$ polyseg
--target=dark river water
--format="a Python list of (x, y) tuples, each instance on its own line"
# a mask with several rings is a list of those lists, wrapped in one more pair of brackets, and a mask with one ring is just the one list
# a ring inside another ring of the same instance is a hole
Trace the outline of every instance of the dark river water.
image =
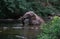
[[(24, 29), (22, 28), (22, 24), (18, 22), (19, 23), (15, 22), (14, 23), (12, 22), (8, 23), (8, 22), (4, 23), (0, 23), (0, 39), (25, 39), (27, 38), (23, 36), (25, 36), (24, 33), (28, 30), (24, 31)], [(33, 39), (31, 35), (29, 39)], [(35, 37), (34, 39), (36, 39)], [(34, 37), (34, 36), (33, 35), (33, 37)]]
[(21, 26), (22, 26), (22, 24), (15, 22), (14, 23), (12, 22), (13, 23), (9, 22), (11, 23), (5, 22), (7, 23), (3, 22), (5, 23), (0, 23), (0, 39), (24, 39), (23, 32), (23, 30)]

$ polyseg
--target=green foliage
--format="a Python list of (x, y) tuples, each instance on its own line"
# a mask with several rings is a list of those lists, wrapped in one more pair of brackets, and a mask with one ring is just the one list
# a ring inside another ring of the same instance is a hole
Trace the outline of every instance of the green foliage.
[(60, 0), (0, 0), (0, 18), (11, 18), (12, 16), (16, 17), (16, 15), (22, 15), (27, 11), (33, 11), (37, 14), (44, 17), (47, 17), (48, 14), (57, 13), (59, 13), (60, 11), (60, 3), (59, 5), (60, 1)]
[(41, 27), (42, 31), (38, 37), (38, 39), (59, 39), (60, 37), (59, 38), (60, 34), (60, 17), (56, 16), (55, 16), (53, 20), (49, 23), (48, 23)]

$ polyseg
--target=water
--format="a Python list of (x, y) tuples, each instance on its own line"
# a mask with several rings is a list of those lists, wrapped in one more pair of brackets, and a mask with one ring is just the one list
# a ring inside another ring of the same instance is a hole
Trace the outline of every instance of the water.
[[(23, 25), (19, 23), (0, 23), (0, 39), (24, 39), (22, 38), (23, 32), (23, 30), (21, 26)], [(19, 37), (15, 36), (17, 35), (21, 37)]]
[[(27, 33), (28, 32), (29, 34), (26, 36), (29, 37), (30, 39), (32, 38), (32, 39), (35, 39), (35, 37), (34, 36), (27, 36), (31, 34), (32, 35), (31, 33), (29, 33), (30, 31), (27, 30), (27, 31), (26, 30), (24, 31), (24, 29), (22, 28), (22, 24), (20, 23), (15, 22), (15, 23), (9, 23), (9, 22), (8, 23), (0, 23), (0, 39), (25, 39), (25, 36), (26, 34), (24, 35), (24, 33)], [(28, 28), (26, 27), (26, 29)], [(33, 31), (32, 31), (33, 32)], [(32, 37), (33, 37), (33, 38)]]

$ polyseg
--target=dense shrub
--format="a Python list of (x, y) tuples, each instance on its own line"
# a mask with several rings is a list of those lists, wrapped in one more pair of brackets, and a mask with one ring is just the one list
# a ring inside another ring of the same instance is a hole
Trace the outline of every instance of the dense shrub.
[[(60, 3), (60, 0), (39, 0), (37, 1), (37, 0), (0, 0), (0, 18), (16, 18), (19, 17), (20, 15), (23, 15), (26, 11), (31, 11), (31, 10), (38, 14), (39, 15), (44, 17), (47, 17), (47, 14), (51, 14), (51, 13), (59, 13), (60, 12), (60, 4), (59, 3)], [(18, 16), (19, 15), (19, 16)]]
[(52, 21), (48, 23), (43, 26), (41, 26), (42, 31), (38, 37), (38, 39), (59, 39), (60, 37), (60, 17), (56, 16), (55, 16)]

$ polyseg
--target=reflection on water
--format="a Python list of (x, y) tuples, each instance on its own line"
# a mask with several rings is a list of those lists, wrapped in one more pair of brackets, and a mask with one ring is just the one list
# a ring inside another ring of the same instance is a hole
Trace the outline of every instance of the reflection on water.
[(23, 31), (21, 26), (23, 25), (19, 23), (0, 23), (0, 28), (1, 34), (0, 32), (1, 36), (0, 34), (0, 39), (23, 39), (23, 35), (22, 37), (23, 34)]
[[(25, 39), (24, 34), (27, 30), (24, 32), (24, 30), (21, 26), (23, 25), (20, 23), (0, 23), (0, 32), (1, 30), (0, 35), (1, 33), (0, 38), (3, 39)], [(34, 37), (30, 36), (26, 36), (30, 38), (29, 39), (31, 39), (32, 37), (32, 39), (35, 38), (33, 39), (37, 39), (33, 36)], [(28, 31), (28, 35), (30, 35), (31, 34), (32, 35), (31, 33), (33, 33), (33, 29), (32, 32)]]
[(3, 35), (2, 39), (24, 39), (20, 37), (16, 37), (16, 35)]

